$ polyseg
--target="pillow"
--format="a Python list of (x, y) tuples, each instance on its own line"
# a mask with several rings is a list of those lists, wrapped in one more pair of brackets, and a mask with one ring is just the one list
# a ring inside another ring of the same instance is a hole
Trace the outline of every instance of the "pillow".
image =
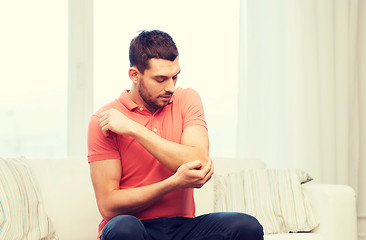
[(249, 169), (244, 171), (222, 175), (214, 175), (214, 211), (234, 211), (243, 212), (253, 216), (262, 224), (265, 234), (297, 232), (310, 231), (320, 224), (314, 213), (308, 197), (302, 190), (301, 184), (313, 180), (308, 174), (300, 170), (288, 169)]
[(0, 158), (0, 239), (27, 239), (31, 240), (35, 239), (50, 240), (59, 239), (56, 235), (55, 230), (50, 220), (44, 210), (40, 192), (34, 176), (30, 169), (28, 162), (25, 158), (11, 159), (6, 159)]

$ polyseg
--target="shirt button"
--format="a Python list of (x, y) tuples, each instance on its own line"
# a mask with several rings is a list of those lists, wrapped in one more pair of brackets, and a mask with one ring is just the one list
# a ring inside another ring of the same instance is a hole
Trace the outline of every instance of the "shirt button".
[(155, 132), (157, 132), (157, 129), (155, 128), (152, 130)]
[(143, 107), (140, 107), (139, 110), (142, 111), (143, 111)]

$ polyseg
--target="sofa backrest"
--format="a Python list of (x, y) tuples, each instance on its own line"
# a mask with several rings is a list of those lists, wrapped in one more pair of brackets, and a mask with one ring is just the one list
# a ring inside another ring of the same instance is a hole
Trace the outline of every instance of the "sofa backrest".
[(29, 160), (40, 186), (46, 211), (54, 224), (57, 233), (60, 239), (76, 240), (91, 239), (97, 239), (97, 232), (101, 217), (98, 210), (90, 177), (89, 166), (86, 159), (82, 158), (70, 159), (31, 159)]

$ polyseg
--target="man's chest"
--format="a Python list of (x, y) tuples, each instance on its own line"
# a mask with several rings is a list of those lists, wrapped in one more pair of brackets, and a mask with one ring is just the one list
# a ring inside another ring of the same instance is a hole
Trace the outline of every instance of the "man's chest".
[[(163, 138), (173, 142), (180, 143), (183, 130), (183, 123), (184, 125), (182, 114), (173, 106), (169, 106), (164, 109), (154, 114), (152, 114), (146, 110), (140, 111), (143, 109), (136, 109), (138, 110), (129, 116), (129, 117), (136, 122), (144, 126), (151, 131)], [(128, 142), (134, 140), (132, 139), (125, 139)], [(121, 144), (125, 145), (124, 141), (122, 139)]]

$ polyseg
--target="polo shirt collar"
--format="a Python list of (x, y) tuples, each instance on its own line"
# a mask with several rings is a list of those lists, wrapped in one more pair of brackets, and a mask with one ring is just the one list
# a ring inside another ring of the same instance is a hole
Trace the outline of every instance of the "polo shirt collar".
[(129, 94), (128, 94), (130, 90), (124, 90), (119, 99), (122, 104), (129, 110), (131, 111), (136, 108), (139, 106), (134, 102), (132, 100), (129, 96)]
[[(128, 93), (129, 93), (130, 90), (124, 90), (122, 94), (120, 95), (119, 100), (128, 110), (132, 111), (136, 108), (140, 106), (133, 102)], [(173, 92), (173, 95), (169, 103), (169, 104), (172, 103), (175, 95)]]

